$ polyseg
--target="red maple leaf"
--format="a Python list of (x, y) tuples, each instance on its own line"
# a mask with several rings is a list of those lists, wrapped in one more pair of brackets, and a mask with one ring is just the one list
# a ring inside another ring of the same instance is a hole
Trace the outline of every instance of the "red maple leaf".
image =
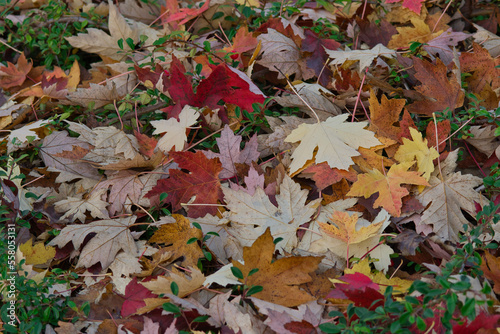
[[(416, 13), (419, 14), (421, 10), (422, 4), (424, 0), (403, 0), (402, 7), (407, 8)], [(399, 2), (402, 0), (386, 0), (386, 3), (394, 3)]]
[(181, 169), (187, 170), (191, 173), (186, 173), (180, 170), (170, 170), (170, 178), (159, 180), (157, 184), (152, 190), (147, 193), (146, 197), (150, 198), (164, 193), (168, 194), (166, 201), (172, 204), (173, 211), (177, 211), (182, 208), (181, 204), (190, 202), (193, 196), (197, 196), (191, 204), (196, 204), (189, 207), (189, 216), (195, 218), (204, 216), (208, 213), (213, 215), (217, 213), (217, 207), (212, 205), (223, 200), (223, 195), (218, 176), (222, 169), (222, 165), (218, 158), (212, 159), (208, 159), (203, 152), (199, 151), (195, 153), (189, 152), (171, 152), (171, 156)]
[(384, 296), (379, 291), (379, 286), (375, 283), (366, 275), (357, 272), (353, 274), (347, 274), (337, 279), (339, 279), (349, 284), (336, 284), (334, 290), (330, 291), (326, 298), (350, 299), (355, 305), (371, 309), (374, 309), (379, 306), (383, 305)]
[(251, 112), (253, 112), (252, 103), (263, 103), (265, 99), (265, 95), (260, 92), (256, 92), (256, 86), (248, 80), (243, 79), (238, 73), (237, 70), (229, 67), (225, 63), (214, 67), (212, 73), (197, 86), (196, 93), (193, 90), (191, 82), (185, 75), (186, 70), (180, 61), (174, 58), (170, 68), (171, 77), (164, 81), (172, 99), (177, 103), (173, 106), (168, 107), (163, 110), (168, 113), (170, 117), (177, 117), (185, 105), (189, 105), (195, 107), (208, 107), (212, 109), (220, 108), (219, 115), (223, 121), (227, 123), (228, 119), (223, 106), (218, 105), (218, 102), (222, 100), (226, 103), (231, 103)]
[(125, 300), (122, 305), (121, 313), (122, 317), (126, 317), (135, 313), (140, 308), (146, 306), (144, 299), (149, 298), (156, 298), (158, 295), (154, 294), (141, 284), (137, 283), (137, 277), (134, 277), (132, 281), (126, 286), (125, 291)]

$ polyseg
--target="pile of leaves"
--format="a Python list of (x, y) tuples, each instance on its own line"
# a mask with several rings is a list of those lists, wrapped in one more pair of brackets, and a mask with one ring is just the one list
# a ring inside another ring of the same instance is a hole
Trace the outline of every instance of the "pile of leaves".
[[(499, 7), (487, 1), (470, 0), (455, 2), (417, 0), (277, 2), (246, 0), (88, 2), (36, 2), (37, 6), (65, 7), (64, 22), (93, 17), (91, 24), (73, 35), (59, 38), (76, 60), (49, 65), (34, 61), (34, 43), (9, 45), (24, 22), (41, 10), (29, 1), (1, 4), (4, 55), (0, 69), (1, 201), (4, 224), (16, 224), (18, 276), (40, 283), (52, 277), (69, 277), (39, 294), (40, 303), (35, 307), (18, 294), (20, 321), (12, 327), (2, 308), (3, 330), (10, 332), (103, 333), (175, 333), (180, 332), (245, 333), (428, 332), (485, 333), (499, 326), (500, 263), (498, 213), (499, 202), (500, 68)], [(50, 299), (64, 297), (66, 308), (51, 304)], [(32, 25), (43, 32), (53, 21)], [(40, 306), (44, 317), (32, 316)]]

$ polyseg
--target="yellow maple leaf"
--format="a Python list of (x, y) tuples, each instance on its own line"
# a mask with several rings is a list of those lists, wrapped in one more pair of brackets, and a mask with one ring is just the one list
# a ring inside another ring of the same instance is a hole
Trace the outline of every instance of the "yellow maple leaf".
[(353, 274), (357, 272), (365, 275), (371, 278), (373, 282), (379, 284), (381, 293), (385, 293), (385, 291), (388, 286), (393, 286), (395, 293), (404, 293), (408, 291), (413, 282), (409, 280), (402, 279), (397, 277), (387, 278), (385, 274), (381, 272), (373, 273), (371, 269), (369, 264), (369, 260), (366, 258), (361, 261), (355, 264), (350, 268), (344, 269), (344, 274)]
[(416, 42), (425, 43), (429, 41), (442, 34), (443, 30), (432, 32), (429, 26), (421, 19), (417, 17), (413, 17), (411, 20), (413, 27), (397, 27), (398, 34), (393, 35), (387, 46), (391, 49), (404, 48), (408, 48), (412, 42)]
[(358, 175), (358, 180), (352, 185), (351, 189), (346, 196), (363, 196), (367, 198), (373, 194), (378, 192), (379, 196), (374, 203), (374, 208), (378, 207), (382, 207), (395, 217), (399, 217), (401, 213), (402, 202), (402, 198), (410, 193), (408, 190), (400, 185), (403, 184), (409, 184), (429, 186), (427, 180), (420, 176), (420, 172), (407, 171), (413, 165), (413, 161), (392, 165), (390, 169), (384, 176), (379, 170), (374, 169), (365, 174)]
[(54, 247), (50, 246), (46, 246), (42, 243), (36, 243), (34, 246), (31, 238), (26, 243), (18, 245), (20, 250), (26, 258), (26, 265), (38, 265), (45, 264), (54, 258), (56, 251)]
[(433, 160), (439, 157), (439, 154), (434, 147), (428, 148), (427, 139), (423, 140), (422, 135), (419, 131), (413, 128), (410, 128), (410, 133), (412, 137), (413, 141), (403, 137), (403, 145), (401, 145), (395, 155), (395, 159), (402, 163), (417, 161), (418, 171), (422, 173), (422, 177), (429, 181), (431, 174), (434, 170)]
[(382, 222), (369, 225), (356, 230), (356, 224), (358, 220), (358, 214), (355, 213), (350, 216), (347, 212), (339, 211), (334, 211), (334, 212), (330, 219), (335, 225), (319, 222), (318, 223), (322, 230), (328, 235), (332, 237), (343, 241), (347, 244), (359, 243), (379, 233), (380, 227), (382, 226)]

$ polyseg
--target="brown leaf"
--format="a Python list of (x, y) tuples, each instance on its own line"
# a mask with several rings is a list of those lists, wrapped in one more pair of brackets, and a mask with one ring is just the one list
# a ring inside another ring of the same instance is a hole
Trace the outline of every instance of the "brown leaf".
[(446, 66), (437, 58), (436, 65), (418, 58), (414, 58), (414, 65), (416, 72), (415, 76), (422, 84), (414, 88), (427, 98), (425, 100), (417, 101), (407, 106), (408, 112), (427, 115), (431, 116), (433, 112), (441, 112), (446, 109), (453, 111), (463, 105), (465, 95), (461, 88), (460, 84), (454, 76), (448, 79)]
[[(250, 286), (262, 286), (264, 290), (253, 295), (253, 297), (272, 302), (284, 306), (291, 307), (300, 305), (315, 299), (315, 298), (299, 288), (300, 284), (302, 284), (313, 281), (309, 273), (315, 271), (322, 258), (310, 256), (304, 257), (293, 257), (283, 258), (273, 261), (273, 256), (275, 247), (269, 227), (264, 234), (257, 239), (251, 247), (245, 247), (243, 253), (244, 265), (237, 261), (232, 261), (234, 267), (240, 269), (243, 275), (246, 280), (239, 280)], [(259, 269), (254, 275), (248, 276), (249, 272), (254, 269)]]
[(185, 258), (182, 261), (184, 266), (197, 267), (198, 259), (204, 256), (202, 251), (197, 241), (188, 243), (188, 241), (194, 238), (200, 241), (203, 236), (202, 231), (196, 228), (190, 226), (190, 221), (182, 215), (174, 214), (171, 216), (176, 219), (176, 223), (169, 223), (161, 225), (159, 229), (153, 235), (149, 240), (150, 243), (155, 243), (169, 245), (164, 250), (172, 252), (171, 258), (174, 259), (181, 257)]

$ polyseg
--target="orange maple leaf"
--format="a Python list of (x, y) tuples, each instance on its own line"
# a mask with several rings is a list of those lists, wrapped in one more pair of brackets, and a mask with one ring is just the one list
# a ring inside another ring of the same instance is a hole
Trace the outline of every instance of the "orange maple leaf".
[(12, 64), (14, 63), (7, 62), (7, 66), (0, 66), (0, 87), (4, 89), (10, 88), (22, 85), (26, 79), (27, 74), (31, 71), (32, 67), (32, 62), (28, 62), (23, 53), (22, 53), (18, 60), (17, 65)]
[(367, 198), (373, 194), (378, 192), (379, 196), (374, 203), (374, 208), (378, 207), (382, 207), (395, 217), (399, 217), (401, 213), (402, 201), (402, 197), (408, 195), (409, 191), (400, 184), (409, 184), (429, 186), (428, 182), (422, 177), (419, 172), (407, 171), (413, 164), (413, 162), (397, 164), (392, 166), (385, 176), (379, 170), (374, 169), (365, 174), (358, 175), (358, 180), (352, 186), (347, 196), (363, 196)]

